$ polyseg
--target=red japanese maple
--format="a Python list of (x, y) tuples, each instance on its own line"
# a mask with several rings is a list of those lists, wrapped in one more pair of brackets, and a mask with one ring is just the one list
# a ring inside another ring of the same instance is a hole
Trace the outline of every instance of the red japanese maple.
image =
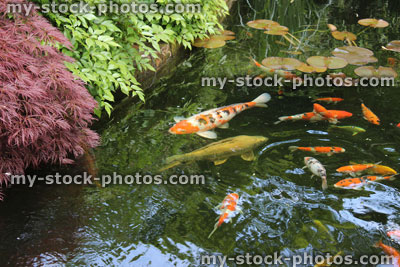
[(71, 44), (65, 36), (51, 25), (41, 16), (35, 12), (26, 17), (21, 14), (6, 14), (7, 2), (18, 3), (27, 3), (21, 0), (0, 0), (0, 184), (8, 181), (6, 173), (17, 174), (22, 174), (28, 166), (37, 166), (42, 163), (72, 163), (72, 158), (81, 155), (84, 151), (83, 147), (94, 147), (98, 142), (98, 135), (88, 128), (93, 119), (92, 112), (96, 105), (95, 101), (88, 93), (81, 80), (76, 79), (63, 64), (64, 61), (72, 62), (71, 58), (64, 55), (53, 46), (58, 43), (70, 48)]

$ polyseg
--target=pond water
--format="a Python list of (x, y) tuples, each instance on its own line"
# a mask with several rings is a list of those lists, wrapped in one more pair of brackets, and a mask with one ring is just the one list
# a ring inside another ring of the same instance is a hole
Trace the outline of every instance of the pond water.
[[(400, 37), (400, 4), (397, 0), (343, 1), (267, 0), (236, 1), (225, 24), (226, 29), (235, 31), (237, 38), (220, 49), (195, 49), (190, 56), (171, 72), (171, 76), (160, 80), (147, 91), (147, 102), (143, 105), (127, 99), (118, 106), (111, 120), (103, 119), (97, 131), (102, 134), (102, 145), (94, 151), (99, 175), (116, 173), (123, 175), (139, 173), (156, 175), (168, 156), (190, 152), (212, 142), (196, 135), (174, 135), (167, 133), (174, 116), (187, 116), (215, 107), (252, 100), (263, 92), (268, 92), (273, 97), (266, 108), (254, 108), (237, 115), (230, 123), (229, 129), (217, 129), (218, 140), (239, 135), (261, 135), (269, 138), (268, 142), (255, 150), (256, 160), (249, 162), (237, 157), (230, 158), (226, 163), (216, 166), (211, 162), (201, 161), (172, 168), (162, 174), (200, 174), (206, 177), (205, 185), (110, 185), (104, 188), (96, 186), (37, 185), (33, 188), (15, 186), (7, 191), (7, 197), (0, 207), (0, 266), (200, 266), (200, 255), (224, 255), (231, 257), (247, 253), (265, 255), (276, 253), (286, 256), (308, 253), (312, 255), (335, 254), (341, 251), (345, 255), (384, 255), (374, 244), (380, 240), (396, 248), (400, 247), (387, 238), (385, 232), (400, 223), (400, 179), (370, 184), (365, 190), (357, 191), (334, 188), (333, 184), (346, 177), (336, 172), (336, 168), (353, 162), (364, 163), (379, 162), (400, 171), (400, 129), (395, 126), (400, 122), (399, 87), (309, 87), (292, 90), (290, 84), (283, 87), (264, 87), (238, 86), (228, 82), (224, 88), (201, 86), (201, 77), (234, 77), (257, 76), (261, 72), (250, 61), (251, 56), (259, 61), (268, 56), (289, 56), (303, 60), (312, 55), (328, 56), (333, 49), (345, 45), (330, 36), (325, 24), (332, 23), (342, 30), (358, 33), (365, 28), (356, 23), (361, 18), (383, 18), (391, 24), (385, 29), (369, 29), (358, 35), (357, 45), (373, 50), (380, 61), (374, 65), (387, 66), (387, 57), (400, 58), (398, 53), (381, 50), (381, 46)], [(351, 111), (354, 115), (339, 124), (364, 127), (367, 131), (354, 136), (343, 131), (327, 131), (329, 123), (285, 122), (274, 124), (278, 117), (312, 111), (312, 99), (327, 96), (342, 97), (344, 101), (335, 105), (322, 104), (328, 108)], [(329, 189), (322, 192), (320, 178), (311, 176), (310, 171), (301, 169), (304, 165), (303, 158), (312, 154), (300, 151), (290, 152), (287, 147), (294, 146), (339, 146), (345, 148), (347, 152), (331, 156), (315, 155), (327, 168)], [(272, 19), (289, 28), (291, 33), (301, 40), (302, 55), (293, 56), (282, 51), (294, 50), (282, 37), (265, 35), (262, 31), (249, 28), (245, 25), (247, 21), (261, 18)], [(238, 214), (231, 223), (223, 225), (208, 239), (218, 215), (214, 209), (228, 193), (238, 192), (243, 214)], [(374, 126), (363, 119), (360, 106), (362, 101), (381, 118), (381, 126)], [(82, 162), (76, 166), (61, 170), (65, 173), (76, 174), (91, 166)], [(350, 75), (355, 67), (349, 66), (342, 71)], [(39, 174), (54, 173), (55, 169), (48, 169)], [(232, 261), (227, 266), (236, 266)], [(374, 266), (357, 264), (352, 266)]]

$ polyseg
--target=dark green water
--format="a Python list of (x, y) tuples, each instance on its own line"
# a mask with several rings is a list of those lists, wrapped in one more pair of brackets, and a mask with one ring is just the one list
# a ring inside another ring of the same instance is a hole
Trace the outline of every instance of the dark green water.
[[(287, 1), (258, 1), (237, 1), (231, 12), (231, 17), (226, 20), (226, 28), (235, 32), (238, 38), (222, 48), (211, 50), (197, 49), (171, 73), (171, 77), (163, 79), (148, 90), (146, 104), (135, 105), (133, 101), (126, 100), (117, 108), (111, 121), (103, 124), (98, 131), (102, 134), (102, 145), (95, 151), (99, 174), (156, 174), (167, 156), (189, 152), (212, 142), (195, 135), (176, 136), (166, 132), (173, 123), (173, 117), (179, 115), (186, 116), (215, 107), (252, 100), (263, 92), (269, 92), (272, 96), (268, 109), (255, 108), (240, 114), (230, 122), (230, 129), (216, 129), (219, 139), (240, 135), (261, 135), (269, 138), (268, 143), (256, 150), (257, 159), (252, 162), (243, 161), (240, 157), (230, 158), (225, 164), (217, 166), (210, 162), (200, 162), (174, 168), (164, 174), (202, 174), (206, 176), (206, 185), (111, 185), (105, 188), (90, 186), (60, 186), (38, 185), (33, 188), (18, 186), (7, 191), (7, 198), (0, 206), (0, 266), (199, 266), (200, 255), (207, 254), (234, 256), (247, 253), (265, 255), (276, 253), (285, 256), (306, 253), (317, 255), (342, 251), (347, 255), (380, 255), (382, 250), (372, 247), (380, 239), (396, 248), (400, 247), (386, 237), (385, 230), (400, 222), (400, 180), (372, 184), (364, 191), (342, 190), (333, 188), (333, 184), (346, 177), (336, 173), (335, 169), (351, 162), (379, 162), (400, 171), (400, 130), (394, 126), (400, 121), (400, 92), (398, 87), (372, 88), (304, 88), (293, 91), (289, 88), (239, 87), (229, 83), (222, 89), (200, 86), (200, 77), (239, 77), (259, 74), (249, 61), (250, 55), (260, 61), (267, 56), (287, 56), (279, 50), (290, 50), (274, 41), (285, 41), (279, 37), (266, 36), (262, 32), (246, 27), (245, 23), (250, 20), (264, 18), (273, 19), (288, 27), (302, 41), (304, 54), (295, 57), (303, 61), (311, 55), (329, 55), (334, 48), (344, 45), (330, 36), (325, 23), (333, 23), (340, 29), (357, 33), (363, 29), (356, 21), (361, 18), (375, 17), (387, 20), (392, 25), (384, 29), (371, 29), (358, 36), (357, 44), (375, 51), (381, 65), (386, 66), (388, 57), (400, 57), (393, 52), (381, 51), (381, 46), (399, 38), (400, 8), (398, 1), (311, 1), (295, 0), (292, 5)], [(353, 116), (340, 124), (364, 127), (368, 132), (353, 136), (345, 132), (327, 132), (328, 123), (286, 122), (274, 125), (278, 117), (312, 111), (312, 100), (317, 96), (330, 96), (343, 97), (344, 101), (335, 106), (325, 105), (331, 109), (348, 110)], [(309, 146), (340, 146), (346, 148), (346, 153), (331, 156), (315, 155), (326, 167), (330, 189), (322, 191), (320, 178), (311, 178), (309, 170), (301, 171), (304, 156), (311, 155), (303, 152), (290, 153), (288, 149), (290, 145)], [(213, 209), (230, 192), (238, 192), (243, 213), (235, 217), (232, 224), (225, 224), (208, 240), (217, 215)], [(381, 118), (381, 126), (375, 126), (362, 119), (360, 106), (361, 100)], [(78, 173), (87, 167), (82, 164), (62, 171), (68, 173)], [(326, 226), (327, 232), (316, 225), (316, 219)], [(343, 71), (351, 75), (353, 67), (346, 67)], [(284, 95), (277, 95), (278, 89), (284, 89)]]

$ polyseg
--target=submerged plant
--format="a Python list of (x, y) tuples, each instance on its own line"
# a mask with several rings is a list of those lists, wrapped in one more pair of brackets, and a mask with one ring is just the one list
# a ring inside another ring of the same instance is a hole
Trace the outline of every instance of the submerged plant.
[[(10, 174), (22, 174), (29, 165), (35, 167), (42, 163), (55, 163), (66, 164), (74, 162), (71, 158), (83, 154), (84, 146), (93, 147), (98, 143), (98, 135), (88, 128), (93, 119), (92, 113), (97, 103), (88, 93), (81, 80), (77, 80), (65, 67), (64, 62), (73, 62), (71, 58), (64, 55), (53, 46), (58, 44), (67, 47), (72, 47), (64, 35), (48, 23), (44, 18), (33, 12), (27, 17), (17, 14), (6, 14), (7, 4), (12, 1), (7, 0), (0, 2), (0, 128), (0, 183), (6, 183)], [(13, 3), (27, 3), (21, 0), (13, 0)]]

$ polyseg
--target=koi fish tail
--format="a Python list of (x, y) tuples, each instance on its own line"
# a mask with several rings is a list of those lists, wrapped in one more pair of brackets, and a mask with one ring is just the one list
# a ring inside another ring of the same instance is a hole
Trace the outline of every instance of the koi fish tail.
[(256, 103), (255, 107), (269, 107), (264, 103), (267, 103), (271, 98), (270, 94), (266, 93), (264, 93), (262, 94), (252, 101)]
[(210, 238), (214, 233), (217, 229), (218, 227), (218, 222), (217, 222), (214, 227), (214, 228), (210, 234), (209, 234), (208, 238)]
[(298, 148), (297, 146), (290, 146), (288, 149), (292, 152), (296, 151)]
[(181, 164), (182, 162), (181, 160), (183, 159), (182, 155), (177, 155), (169, 157), (166, 160), (166, 165), (157, 171), (160, 172), (161, 172), (176, 166)]
[(325, 190), (328, 188), (327, 180), (326, 177), (323, 177), (322, 180), (322, 189)]
[(277, 119), (279, 120), (273, 123), (276, 125), (282, 122), (283, 121), (289, 120), (290, 116), (282, 116)]

